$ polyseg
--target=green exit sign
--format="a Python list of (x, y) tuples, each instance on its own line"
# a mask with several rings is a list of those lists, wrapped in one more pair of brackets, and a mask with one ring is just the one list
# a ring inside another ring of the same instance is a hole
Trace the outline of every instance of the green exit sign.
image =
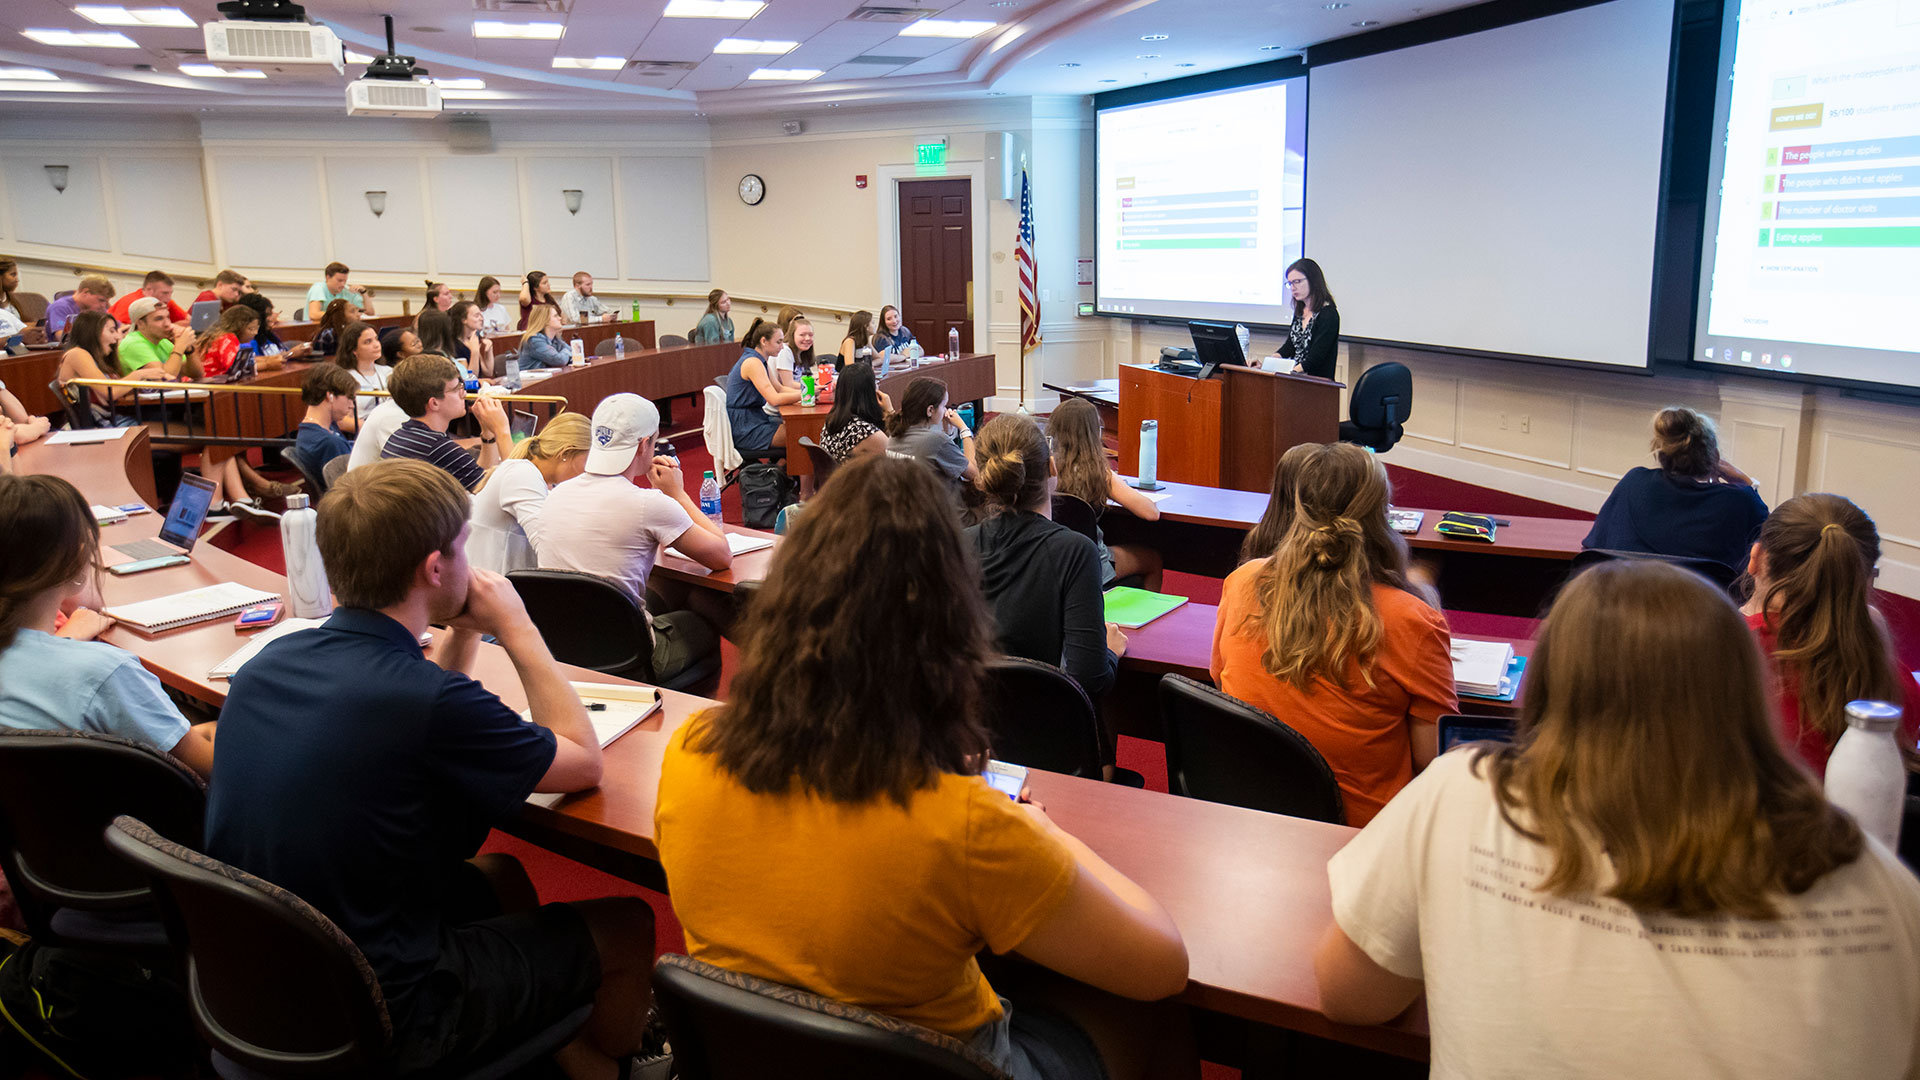
[(917, 144), (917, 164), (923, 166), (938, 166), (946, 164), (947, 145), (943, 142)]

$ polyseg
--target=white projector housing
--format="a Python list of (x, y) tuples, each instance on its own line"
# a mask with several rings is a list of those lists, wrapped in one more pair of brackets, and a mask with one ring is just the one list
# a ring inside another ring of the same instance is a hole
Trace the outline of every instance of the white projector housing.
[(412, 117), (432, 117), (442, 112), (442, 96), (439, 88), (422, 81), (394, 79), (359, 79), (347, 86), (347, 111), (350, 116)]
[(344, 74), (345, 62), (343, 46), (337, 36), (326, 26), (303, 22), (229, 20), (205, 23), (203, 29), (207, 60), (214, 63), (244, 64), (277, 71), (298, 68), (330, 67), (335, 75)]

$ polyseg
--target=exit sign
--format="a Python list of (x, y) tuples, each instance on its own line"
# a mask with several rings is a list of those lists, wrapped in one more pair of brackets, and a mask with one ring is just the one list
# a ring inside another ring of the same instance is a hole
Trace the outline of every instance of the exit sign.
[(916, 146), (917, 153), (916, 164), (923, 166), (938, 166), (946, 164), (947, 144), (943, 142), (921, 143)]

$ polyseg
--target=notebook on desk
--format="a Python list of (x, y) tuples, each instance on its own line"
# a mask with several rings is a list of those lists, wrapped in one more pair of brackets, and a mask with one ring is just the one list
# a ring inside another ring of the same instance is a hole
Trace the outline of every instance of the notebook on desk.
[[(663, 695), (658, 688), (650, 686), (579, 682), (572, 685), (586, 707), (597, 738), (603, 750), (663, 707)], [(537, 793), (528, 797), (527, 802), (546, 807), (554, 806), (565, 797), (565, 793)], [(531, 711), (522, 711), (522, 718), (531, 723)]]
[(106, 608), (104, 614), (142, 633), (149, 635), (237, 614), (245, 608), (264, 601), (280, 599), (279, 594), (256, 589), (231, 582), (223, 583), (126, 605)]
[(1104, 619), (1126, 629), (1138, 629), (1188, 603), (1188, 598), (1122, 586), (1107, 589), (1104, 595)]

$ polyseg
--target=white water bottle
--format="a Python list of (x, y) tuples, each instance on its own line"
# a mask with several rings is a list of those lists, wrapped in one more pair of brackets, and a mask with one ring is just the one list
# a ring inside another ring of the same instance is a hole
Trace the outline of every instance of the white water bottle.
[(948, 351), (946, 359), (950, 361), (958, 358), (960, 353), (960, 337), (957, 327), (951, 327), (948, 336)]
[(1138, 479), (1136, 487), (1142, 490), (1154, 490), (1158, 488), (1157, 477), (1157, 445), (1158, 427), (1157, 420), (1142, 420), (1138, 461)]
[(1877, 838), (1891, 850), (1897, 847), (1906, 794), (1906, 772), (1895, 734), (1901, 723), (1902, 709), (1890, 703), (1870, 700), (1849, 701), (1845, 709), (1847, 726), (1829, 758), (1825, 775), (1825, 791), (1829, 801), (1849, 813), (1864, 832)]
[(331, 613), (333, 606), (329, 583), (317, 544), (317, 513), (309, 506), (309, 495), (295, 494), (286, 498), (287, 509), (281, 516), (280, 529), (287, 580), (289, 614), (298, 618), (321, 618)]
[(625, 339), (623, 334), (615, 336), (615, 341), (614, 356), (616, 360), (624, 359), (625, 355), (624, 343)]
[(709, 470), (704, 473), (699, 498), (702, 513), (716, 524), (722, 523), (722, 498), (720, 486), (713, 471)]

